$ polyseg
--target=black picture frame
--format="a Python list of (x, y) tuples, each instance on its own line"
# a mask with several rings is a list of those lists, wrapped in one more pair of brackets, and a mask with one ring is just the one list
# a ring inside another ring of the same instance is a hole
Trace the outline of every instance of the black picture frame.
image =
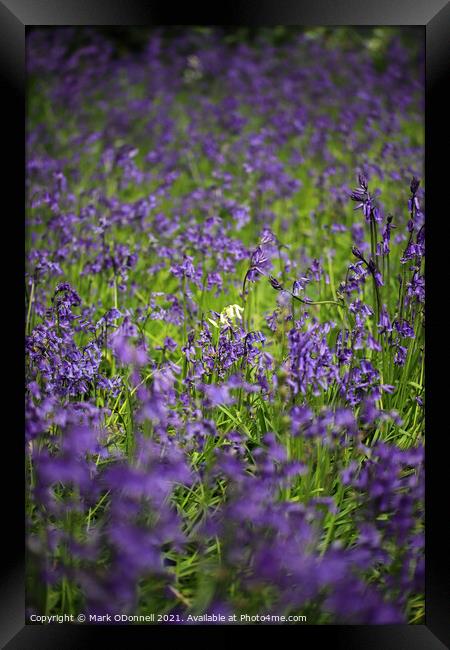
[[(442, 306), (433, 289), (442, 278), (440, 264), (446, 260), (445, 237), (441, 235), (441, 221), (447, 217), (446, 165), (448, 134), (447, 104), (444, 99), (450, 59), (450, 4), (444, 0), (316, 0), (312, 2), (278, 1), (237, 1), (200, 14), (191, 3), (177, 9), (168, 3), (126, 0), (0, 0), (0, 78), (3, 109), (3, 158), (6, 163), (2, 199), (5, 240), (4, 257), (17, 240), (19, 252), (24, 240), (25, 108), (25, 32), (27, 27), (42, 25), (217, 25), (413, 25), (422, 26), (426, 34), (426, 174), (428, 237), (427, 285), (430, 289), (426, 312), (428, 360), (426, 370), (427, 415), (426, 488), (426, 625), (348, 626), (299, 626), (277, 629), (277, 633), (292, 632), (300, 642), (319, 641), (349, 650), (366, 648), (435, 650), (450, 646), (450, 583), (448, 579), (448, 535), (445, 531), (448, 463), (441, 447), (446, 434), (445, 382), (432, 368), (437, 368), (442, 352), (440, 341), (445, 341), (446, 322), (441, 313)], [(30, 650), (91, 647), (112, 632), (116, 641), (123, 640), (125, 634), (145, 634), (148, 643), (158, 635), (183, 635), (183, 643), (193, 634), (199, 635), (201, 626), (145, 627), (141, 626), (25, 625), (24, 568), (25, 543), (22, 459), (23, 403), (23, 306), (22, 302), (24, 259), (19, 253), (3, 264), (3, 316), (8, 330), (2, 346), (7, 388), (7, 411), (14, 414), (10, 425), (3, 428), (3, 476), (7, 465), (10, 471), (3, 490), (3, 561), (0, 614), (0, 641), (7, 649)], [(224, 626), (219, 629), (224, 642), (237, 632), (240, 636), (249, 628)], [(9, 377), (15, 369), (14, 383)]]

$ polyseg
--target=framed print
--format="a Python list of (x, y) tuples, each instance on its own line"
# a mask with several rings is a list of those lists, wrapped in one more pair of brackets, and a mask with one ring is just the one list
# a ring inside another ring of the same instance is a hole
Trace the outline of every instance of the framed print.
[(446, 466), (441, 432), (446, 430), (444, 383), (434, 370), (445, 349), (441, 261), (446, 259), (440, 221), (446, 210), (445, 166), (437, 162), (449, 138), (443, 93), (448, 78), (450, 9), (444, 2), (391, 3), (325, 2), (254, 7), (242, 1), (227, 15), (170, 12), (159, 3), (0, 1), (0, 46), (4, 92), (7, 174), (4, 192), (7, 253), (16, 239), (23, 254), (9, 256), (4, 313), (7, 324), (5, 412), (12, 424), (6, 428), (5, 551), (1, 629), (5, 648), (90, 647), (105, 635), (198, 635), (219, 629), (229, 636), (268, 627), (310, 640), (317, 636), (343, 648), (443, 648), (449, 643), (447, 553), (443, 524)]

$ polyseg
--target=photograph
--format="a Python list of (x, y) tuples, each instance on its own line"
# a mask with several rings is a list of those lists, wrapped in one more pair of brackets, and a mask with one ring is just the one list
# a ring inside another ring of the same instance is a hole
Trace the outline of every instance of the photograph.
[(26, 34), (25, 308), (26, 526), (26, 622), (125, 625), (423, 625), (425, 620), (424, 526), (425, 362), (425, 31), (421, 26), (235, 27), (195, 26), (78, 26), (30, 27)]

